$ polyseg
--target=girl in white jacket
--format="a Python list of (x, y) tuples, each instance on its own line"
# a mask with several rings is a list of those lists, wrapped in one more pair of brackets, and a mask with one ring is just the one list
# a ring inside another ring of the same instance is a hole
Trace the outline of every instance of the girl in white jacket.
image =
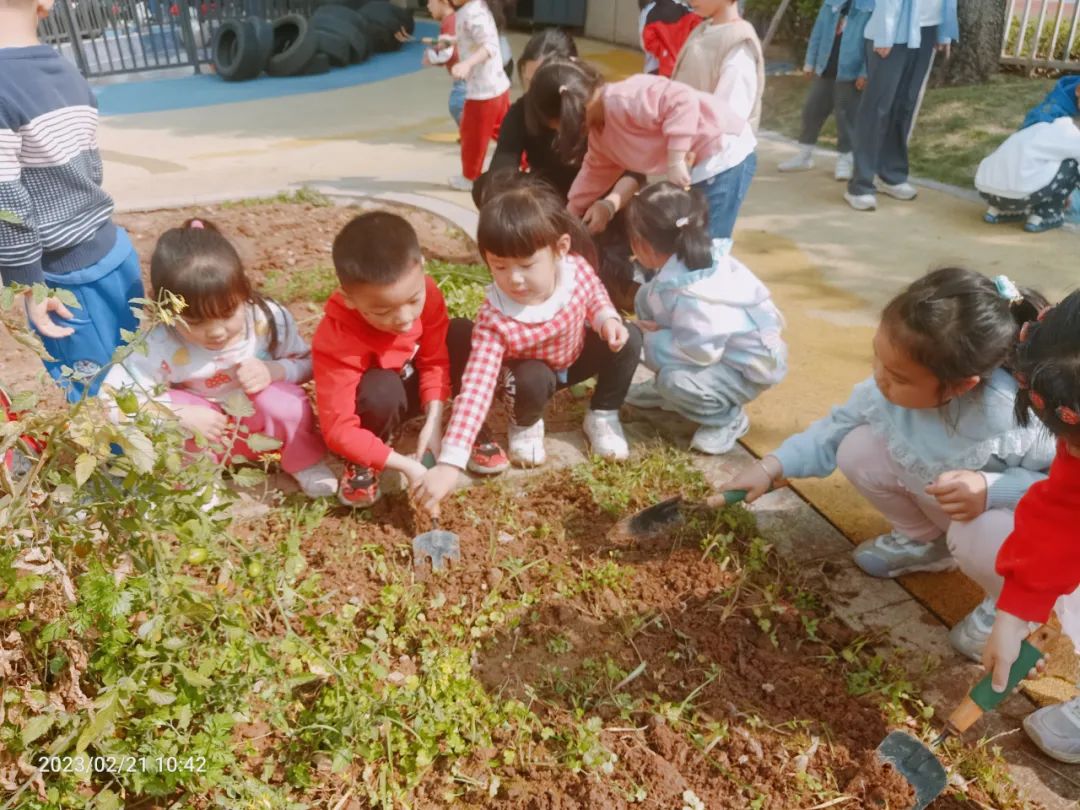
[(633, 386), (626, 401), (641, 408), (665, 408), (699, 424), (690, 447), (707, 454), (727, 453), (750, 428), (743, 406), (777, 383), (786, 373), (787, 348), (780, 336), (784, 321), (765, 286), (747, 267), (730, 255), (731, 240), (709, 238), (707, 203), (700, 195), (665, 182), (647, 187), (634, 198), (627, 209), (627, 225), (635, 258), (644, 269), (658, 272), (636, 293), (635, 310), (643, 332), (645, 365), (657, 374), (654, 380)]
[(1053, 121), (1036, 123), (1013, 134), (992, 153), (981, 162), (975, 178), (975, 186), (989, 205), (984, 220), (992, 224), (1025, 221), (1024, 230), (1035, 233), (1061, 227), (1065, 220), (1064, 211), (1071, 194), (1080, 184), (1080, 129), (1075, 118), (1061, 117)]

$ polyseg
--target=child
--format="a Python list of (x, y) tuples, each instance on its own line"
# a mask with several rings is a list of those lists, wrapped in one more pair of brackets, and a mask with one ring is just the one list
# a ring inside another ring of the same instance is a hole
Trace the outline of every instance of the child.
[(639, 0), (639, 33), (642, 48), (645, 54), (644, 73), (671, 78), (677, 57), (690, 34), (702, 21), (702, 17), (693, 13), (681, 0)]
[(639, 326), (644, 332), (644, 364), (658, 375), (654, 380), (633, 386), (626, 401), (639, 407), (667, 408), (700, 425), (691, 442), (691, 447), (706, 454), (726, 454), (750, 428), (743, 406), (785, 377), (787, 349), (780, 336), (784, 321), (764, 285), (745, 266), (730, 255), (730, 240), (711, 240), (707, 228), (707, 208), (700, 196), (664, 182), (644, 188), (631, 202), (626, 215), (631, 245), (639, 265), (658, 273), (638, 291), (635, 306)]
[[(380, 497), (379, 476), (384, 469), (397, 470), (414, 484), (427, 472), (421, 461), (426, 454), (438, 456), (441, 440), (443, 405), (460, 378), (468, 351), (459, 357), (447, 352), (448, 329), (468, 332), (468, 323), (450, 325), (445, 302), (434, 280), (425, 274), (417, 234), (405, 219), (387, 212), (376, 211), (357, 216), (335, 237), (333, 257), (340, 287), (327, 302), (324, 319), (317, 328), (313, 342), (316, 394), (323, 434), (330, 449), (346, 460), (338, 492), (339, 501), (350, 507), (370, 507)], [(502, 450), (494, 443), (482, 441), (473, 447), (467, 468), (476, 473), (495, 474), (510, 466)], [(389, 447), (405, 420), (422, 413), (426, 415), (414, 457), (407, 457)]]
[[(1022, 123), (1021, 130), (1036, 123), (1045, 122), (1049, 123), (1063, 116), (1074, 118), (1080, 115), (1080, 75), (1062, 76), (1041, 103), (1029, 110)], [(1080, 223), (1080, 189), (1072, 194), (1066, 207), (1065, 215), (1067, 223)]]
[[(449, 0), (428, 0), (427, 7), (429, 12), (434, 20), (440, 22), (440, 29), (438, 41), (426, 50), (423, 59), (423, 64), (433, 66), (442, 65), (450, 74), (458, 61), (454, 43), (456, 39), (456, 26), (454, 9)], [(454, 78), (448, 104), (450, 113), (456, 125), (460, 128), (461, 120), (466, 97), (466, 81)]]
[(998, 510), (1010, 509), (1049, 464), (1054, 450), (1038, 429), (1017, 427), (1012, 419), (1018, 384), (1003, 368), (1022, 324), (1034, 318), (1043, 301), (1035, 292), (1018, 293), (1010, 281), (995, 282), (974, 271), (946, 267), (917, 280), (887, 305), (874, 340), (874, 377), (858, 384), (848, 402), (787, 441), (774, 453), (738, 474), (724, 489), (745, 489), (751, 502), (784, 477), (822, 477), (837, 469), (893, 524), (891, 532), (859, 544), (853, 556), (858, 567), (872, 576), (889, 578), (916, 571), (943, 571), (957, 567), (949, 547), (969, 548)]
[(931, 65), (935, 47), (946, 54), (959, 35), (956, 0), (878, 0), (864, 31), (867, 44), (867, 84), (856, 115), (854, 146), (854, 172), (843, 197), (854, 210), (873, 211), (877, 206), (875, 178), (881, 191), (897, 200), (908, 201), (917, 197), (917, 190), (909, 181), (908, 142), (919, 97)]
[(557, 130), (556, 145), (565, 162), (572, 163), (585, 159), (568, 195), (568, 208), (580, 217), (628, 171), (649, 175), (665, 175), (678, 187), (694, 186), (704, 193), (710, 208), (709, 231), (713, 238), (730, 238), (735, 218), (724, 186), (710, 182), (724, 170), (711, 159), (722, 153), (728, 140), (744, 129), (746, 122), (718, 98), (662, 77), (641, 74), (607, 85), (594, 67), (578, 61), (554, 60), (545, 62), (536, 73), (526, 98), (531, 123)]
[[(1080, 638), (1080, 560), (1076, 550), (1076, 523), (1080, 513), (1080, 293), (1073, 293), (1026, 328), (1016, 346), (1012, 363), (1020, 388), (1015, 411), (1021, 424), (1027, 424), (1032, 411), (1057, 439), (1057, 453), (1047, 480), (1034, 484), (1016, 508), (1015, 525), (1010, 521), (1007, 536), (988, 538), (985, 552), (996, 553), (996, 567), (985, 566), (986, 575), (980, 580), (998, 609), (982, 659), (996, 691), (1004, 691), (1009, 672), (1018, 655), (1021, 641), (1037, 626), (1048, 621), (1052, 610), (1058, 614), (1064, 631), (1076, 645)], [(1025, 718), (1024, 728), (1036, 745), (1048, 755), (1065, 763), (1080, 763), (1080, 698), (1041, 709)]]
[(453, 79), (467, 81), (466, 98), (460, 127), (461, 144), (462, 176), (450, 179), (450, 186), (457, 190), (470, 191), (474, 181), (481, 175), (489, 143), (498, 137), (500, 125), (509, 107), (510, 82), (503, 67), (498, 31), (502, 13), (497, 0), (449, 0), (456, 9), (457, 46), (459, 62), (450, 70)]
[[(235, 427), (221, 406), (240, 392), (250, 397), (255, 413), (240, 422), (253, 434), (260, 433), (280, 441), (281, 468), (295, 479), (305, 494), (313, 498), (334, 495), (337, 479), (323, 461), (326, 450), (316, 426), (311, 404), (301, 385), (311, 379), (310, 352), (288, 310), (253, 291), (236, 250), (212, 224), (194, 218), (160, 236), (151, 261), (151, 285), (156, 295), (166, 293), (183, 298), (182, 323), (157, 325), (146, 338), (146, 352), (135, 352), (109, 370), (104, 386), (110, 390), (130, 389), (142, 400), (152, 399), (176, 416), (183, 428), (208, 440), (219, 460), (241, 455), (254, 460), (260, 456), (234, 433)], [(224, 441), (235, 441), (231, 447), (221, 447)], [(194, 442), (188, 449), (197, 452)]]
[(1061, 227), (1065, 220), (1065, 209), (1070, 197), (1080, 184), (1080, 130), (1077, 119), (1062, 117), (1050, 122), (1036, 123), (1013, 134), (979, 164), (974, 184), (989, 206), (983, 220), (992, 224), (1024, 221), (1024, 230), (1033, 234)]
[(814, 168), (813, 149), (822, 128), (830, 113), (834, 113), (838, 136), (838, 155), (834, 173), (835, 180), (851, 180), (853, 169), (852, 149), (854, 118), (858, 105), (858, 94), (866, 84), (864, 30), (873, 8), (873, 0), (827, 0), (822, 5), (810, 37), (804, 69), (807, 76), (815, 75), (803, 107), (801, 133), (799, 137), (800, 149), (797, 155), (777, 166), (781, 172), (805, 171)]
[[(72, 402), (97, 393), (103, 370), (122, 341), (121, 331), (138, 329), (129, 301), (143, 296), (139, 262), (127, 234), (112, 223), (113, 201), (102, 188), (102, 164), (97, 142), (98, 113), (94, 93), (73, 65), (50, 46), (37, 42), (37, 22), (48, 15), (53, 0), (0, 0), (0, 210), (10, 215), (0, 218), (0, 277), (4, 284), (42, 284), (72, 293), (81, 306), (74, 314), (55, 297), (36, 302), (28, 294), (24, 299), (28, 317), (52, 358), (44, 364)], [(67, 323), (53, 321), (53, 312)]]
[(521, 466), (536, 466), (545, 462), (543, 410), (556, 390), (596, 376), (597, 384), (583, 427), (594, 453), (604, 458), (627, 459), (628, 449), (618, 413), (627, 393), (640, 355), (641, 337), (636, 327), (626, 328), (591, 266), (579, 256), (569, 252), (574, 229), (580, 227), (553, 193), (522, 186), (489, 198), (479, 214), (478, 248), (494, 278), (472, 330), (471, 352), (437, 464), (414, 491), (420, 500), (433, 514), (454, 485), (474, 436), (490, 406), (496, 386), (508, 397), (512, 421), (509, 430), (510, 459)]

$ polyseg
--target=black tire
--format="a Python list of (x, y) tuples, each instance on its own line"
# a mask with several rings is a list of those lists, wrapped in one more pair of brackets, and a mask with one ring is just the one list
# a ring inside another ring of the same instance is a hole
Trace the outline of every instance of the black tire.
[(212, 57), (216, 72), (224, 81), (245, 81), (255, 78), (262, 70), (259, 45), (255, 38), (253, 30), (242, 21), (234, 19), (223, 21), (215, 33), (212, 45)]
[(394, 38), (394, 33), (405, 25), (398, 13), (398, 9), (386, 0), (376, 0), (365, 5), (359, 12), (367, 24), (370, 45), (375, 52), (385, 52), (399, 49), (402, 45)]
[(315, 75), (327, 73), (331, 68), (331, 63), (328, 57), (325, 53), (317, 53), (298, 75)]
[(336, 6), (348, 8), (352, 10), (359, 10), (371, 0), (316, 0), (315, 7), (321, 7)]
[(350, 62), (359, 63), (367, 59), (370, 49), (367, 31), (367, 24), (359, 14), (342, 6), (328, 6), (317, 8), (311, 19), (311, 24), (320, 32), (328, 32), (344, 38), (348, 41), (350, 52)]
[(273, 50), (273, 28), (271, 23), (264, 19), (256, 17), (247, 17), (245, 22), (250, 28), (255, 41), (258, 45), (260, 72), (266, 69)]
[(354, 29), (349, 38), (350, 48), (350, 56), (352, 63), (356, 64), (364, 62), (370, 56), (371, 50), (367, 33), (361, 29)]
[(350, 64), (352, 48), (348, 39), (340, 34), (321, 29), (316, 30), (319, 40), (318, 51), (327, 57), (330, 65), (334, 67), (342, 67)]
[(316, 31), (309, 27), (306, 19), (298, 14), (289, 14), (273, 21), (273, 53), (267, 65), (267, 72), (274, 76), (288, 76), (300, 74), (318, 52), (319, 39)]

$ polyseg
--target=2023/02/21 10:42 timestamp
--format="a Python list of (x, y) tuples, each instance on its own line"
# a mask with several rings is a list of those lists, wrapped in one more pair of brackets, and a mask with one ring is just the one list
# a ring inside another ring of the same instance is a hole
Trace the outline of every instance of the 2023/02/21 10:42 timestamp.
[(117, 774), (132, 773), (191, 772), (202, 773), (206, 771), (206, 758), (199, 756), (141, 757), (129, 756), (83, 755), (44, 756), (39, 759), (37, 765), (42, 773), (104, 773)]

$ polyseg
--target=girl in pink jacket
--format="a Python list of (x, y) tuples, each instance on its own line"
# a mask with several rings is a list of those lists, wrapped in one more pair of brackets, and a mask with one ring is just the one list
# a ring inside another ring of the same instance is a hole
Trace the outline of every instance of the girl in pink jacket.
[(712, 180), (725, 169), (718, 160), (726, 140), (736, 137), (744, 128), (747, 120), (735, 114), (724, 100), (662, 77), (642, 74), (609, 85), (591, 65), (577, 61), (560, 60), (545, 63), (535, 75), (529, 89), (526, 104), (529, 126), (536, 130), (545, 127), (556, 131), (556, 147), (566, 162), (582, 162), (581, 169), (570, 190), (568, 207), (580, 217), (627, 171), (664, 176), (682, 188), (695, 187), (702, 192), (709, 204), (709, 227), (711, 238), (730, 238), (734, 223), (732, 189)]

